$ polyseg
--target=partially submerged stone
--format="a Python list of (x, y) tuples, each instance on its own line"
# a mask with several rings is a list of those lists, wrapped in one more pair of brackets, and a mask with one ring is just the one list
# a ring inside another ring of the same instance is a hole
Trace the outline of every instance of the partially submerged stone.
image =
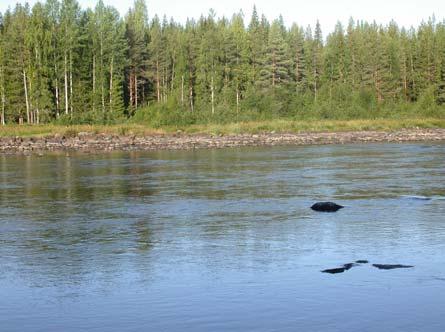
[(344, 267), (340, 268), (329, 269), (321, 271), (323, 273), (336, 274), (343, 273), (348, 270)]
[[(323, 273), (336, 274), (343, 273), (346, 271), (350, 270), (352, 267), (359, 266), (362, 264), (367, 264), (370, 262), (366, 260), (358, 260), (354, 263), (349, 263), (345, 264), (341, 267), (337, 268), (329, 269), (321, 271)], [(381, 270), (405, 269), (409, 268), (413, 268), (414, 266), (407, 265), (393, 264), (374, 264), (371, 266), (373, 266)]]
[(311, 206), (311, 209), (318, 212), (336, 212), (344, 207), (335, 203), (331, 202), (318, 202)]
[(395, 265), (387, 264), (373, 264), (373, 266), (381, 270), (387, 270), (400, 269), (413, 268), (414, 266), (407, 265), (393, 264)]
[(353, 267), (358, 265), (355, 263), (346, 263), (348, 264), (344, 264), (343, 267), (331, 269), (329, 269), (321, 271), (322, 273), (326, 273), (333, 274), (343, 273), (346, 271), (350, 270)]

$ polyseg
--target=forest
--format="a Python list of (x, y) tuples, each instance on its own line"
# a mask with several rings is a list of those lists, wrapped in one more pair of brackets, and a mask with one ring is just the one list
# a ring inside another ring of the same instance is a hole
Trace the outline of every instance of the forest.
[(0, 104), (1, 124), (112, 124), (126, 122), (159, 126), (181, 124), (225, 123), (254, 120), (286, 119), (357, 119), (424, 117), (443, 118), (445, 114), (445, 21), (431, 17), (417, 27), (405, 28), (392, 21), (385, 25), (351, 19), (347, 25), (337, 24), (334, 30), (324, 37), (318, 21), (313, 26), (285, 25), (282, 17), (270, 21), (254, 7), (248, 21), (242, 11), (229, 18), (217, 16), (214, 11), (181, 24), (170, 18), (151, 17), (144, 0), (138, 0), (123, 18), (115, 8), (98, 1), (95, 9), (82, 9), (75, 0), (48, 0), (33, 6), (18, 4), (0, 15)]

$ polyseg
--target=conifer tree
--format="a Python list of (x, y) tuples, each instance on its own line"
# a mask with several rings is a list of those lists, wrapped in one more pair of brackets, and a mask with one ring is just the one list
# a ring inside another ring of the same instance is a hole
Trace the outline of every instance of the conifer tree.
[(6, 115), (5, 110), (6, 106), (5, 83), (5, 70), (4, 59), (5, 61), (4, 52), (5, 47), (4, 43), (4, 39), (3, 18), (0, 12), (0, 103), (1, 107), (0, 112), (0, 125), (5, 125), (6, 123)]
[(292, 74), (296, 89), (297, 92), (302, 92), (304, 88), (305, 84), (305, 67), (306, 63), (305, 61), (304, 38), (304, 31), (297, 24), (293, 24), (290, 30), (289, 34), (290, 56), (292, 60)]
[(62, 38), (60, 47), (62, 48), (64, 84), (64, 107), (66, 115), (73, 114), (74, 84), (74, 61), (76, 56), (75, 52), (79, 44), (79, 27), (80, 9), (76, 0), (63, 0), (61, 7), (61, 16), (60, 20), (61, 34)]
[(267, 56), (263, 65), (263, 69), (261, 72), (261, 82), (264, 87), (272, 86), (272, 88), (289, 83), (290, 79), (291, 62), (289, 58), (289, 51), (283, 35), (282, 22), (279, 20), (275, 20), (270, 28), (267, 49)]
[(129, 61), (128, 68), (128, 82), (130, 105), (129, 105), (131, 109), (136, 110), (140, 104), (141, 91), (140, 86), (146, 83), (144, 75), (145, 75), (148, 58), (147, 54), (148, 54), (147, 46), (148, 40), (148, 20), (147, 9), (144, 0), (135, 0), (134, 9), (130, 9), (126, 17), (126, 35), (128, 46), (128, 57)]
[[(250, 22), (246, 28), (241, 11), (229, 18), (218, 18), (213, 11), (197, 20), (190, 19), (183, 25), (172, 19), (153, 17), (149, 22), (145, 0), (137, 0), (123, 20), (116, 10), (99, 0), (94, 9), (81, 9), (76, 0), (47, 0), (32, 7), (20, 5), (0, 15), (0, 123), (39, 123), (57, 120), (72, 123), (117, 121), (123, 114), (132, 117), (137, 109), (151, 115), (156, 123), (165, 123), (206, 121), (235, 120), (242, 108), (243, 116), (256, 118), (258, 109), (264, 117), (277, 115), (272, 109), (286, 109), (287, 115), (298, 115), (299, 109), (323, 111), (323, 116), (349, 116), (349, 110), (364, 112), (378, 108), (395, 109), (394, 104), (403, 103), (404, 108), (442, 110), (445, 103), (445, 30), (443, 22), (437, 23), (434, 17), (408, 30), (401, 28), (394, 22), (384, 25), (351, 20), (345, 28), (339, 23), (324, 40), (319, 22), (304, 29), (295, 24), (288, 28), (281, 17), (271, 22), (254, 7)], [(188, 109), (194, 113), (177, 114)], [(346, 110), (337, 114), (333, 110)]]

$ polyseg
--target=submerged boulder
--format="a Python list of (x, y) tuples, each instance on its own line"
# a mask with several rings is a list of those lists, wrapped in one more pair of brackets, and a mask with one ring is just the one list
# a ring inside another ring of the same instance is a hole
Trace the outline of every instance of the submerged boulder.
[(320, 272), (325, 273), (334, 274), (343, 273), (346, 271), (350, 270), (353, 267), (358, 265), (355, 263), (346, 263), (348, 264), (344, 264), (343, 267), (330, 269), (324, 270)]
[[(323, 270), (322, 273), (336, 274), (343, 273), (346, 271), (350, 270), (352, 268), (357, 266), (361, 266), (361, 264), (366, 264), (370, 263), (366, 260), (359, 260), (354, 263), (349, 263), (345, 264), (341, 267)], [(405, 269), (409, 268), (413, 268), (414, 266), (409, 265), (391, 264), (373, 264), (372, 266), (381, 270)]]
[(336, 274), (343, 273), (348, 270), (347, 268), (343, 267), (341, 268), (339, 268), (329, 269), (321, 271), (323, 273)]
[(396, 265), (384, 264), (373, 264), (373, 266), (381, 270), (386, 270), (401, 269), (412, 268), (415, 266), (406, 265), (394, 264)]
[(311, 209), (318, 212), (336, 212), (344, 207), (335, 203), (331, 202), (318, 202), (311, 206)]

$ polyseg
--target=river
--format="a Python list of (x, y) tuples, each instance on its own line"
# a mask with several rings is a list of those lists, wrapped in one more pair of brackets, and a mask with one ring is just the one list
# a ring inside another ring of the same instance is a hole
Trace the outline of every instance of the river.
[[(50, 154), (43, 156), (0, 156), (0, 331), (7, 331), (285, 331), (445, 331), (445, 145), (441, 143), (381, 144), (258, 148), (164, 152), (118, 152), (103, 154)], [(333, 201), (346, 206), (337, 213), (316, 213), (309, 208), (315, 201)], [(358, 260), (370, 261), (335, 275), (320, 272)], [(406, 269), (379, 270), (371, 264), (402, 264), (414, 266)]]

